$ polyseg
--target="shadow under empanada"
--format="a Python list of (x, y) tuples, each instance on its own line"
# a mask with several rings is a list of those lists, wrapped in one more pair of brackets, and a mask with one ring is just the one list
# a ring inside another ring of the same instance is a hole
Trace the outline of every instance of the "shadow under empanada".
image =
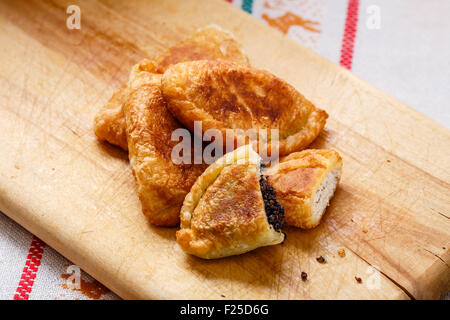
[(105, 153), (109, 156), (123, 161), (127, 163), (129, 162), (128, 155), (128, 153), (119, 147), (108, 143), (108, 142), (96, 140), (96, 143), (98, 147), (101, 151)]
[[(283, 261), (283, 256), (284, 244), (274, 246), (262, 247), (244, 254), (216, 259), (207, 260), (186, 254), (183, 260), (191, 271), (198, 274), (203, 279), (211, 280), (214, 279), (226, 279), (230, 281), (230, 286), (232, 286), (233, 282), (244, 283), (248, 286), (261, 287), (270, 287), (275, 285), (279, 276)], [(240, 292), (241, 297), (245, 297), (245, 292)]]

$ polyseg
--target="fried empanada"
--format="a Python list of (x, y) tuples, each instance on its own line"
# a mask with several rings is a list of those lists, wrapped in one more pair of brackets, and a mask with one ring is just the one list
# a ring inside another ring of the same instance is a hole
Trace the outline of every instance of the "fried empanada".
[[(187, 61), (204, 59), (219, 60), (226, 60), (245, 65), (249, 64), (247, 56), (244, 54), (241, 46), (230, 32), (222, 30), (219, 26), (211, 25), (199, 30), (191, 36), (168, 50), (156, 59), (156, 73), (162, 73), (172, 64)], [(94, 121), (94, 131), (99, 140), (103, 140), (127, 150), (127, 146), (125, 128), (125, 121), (123, 113), (123, 104), (127, 94), (126, 84), (122, 88), (115, 92), (106, 105), (97, 114)]]
[(181, 228), (176, 234), (178, 243), (185, 252), (206, 259), (212, 259), (241, 254), (263, 246), (279, 244), (284, 241), (284, 234), (279, 231), (283, 222), (283, 209), (276, 200), (274, 191), (261, 174), (261, 157), (247, 145), (226, 154), (208, 167), (204, 173), (199, 177), (186, 197), (181, 210)]
[(125, 85), (115, 92), (107, 103), (99, 111), (95, 117), (94, 122), (94, 131), (97, 138), (118, 146), (124, 150), (128, 150), (128, 147), (126, 137), (126, 131), (125, 118), (123, 113), (122, 106), (128, 94), (127, 86)]
[(171, 159), (171, 150), (178, 142), (170, 140), (172, 132), (182, 126), (170, 114), (163, 99), (160, 88), (160, 74), (156, 74), (156, 65), (149, 61), (145, 60), (133, 67), (128, 85), (129, 93), (124, 103), (124, 108), (130, 164), (135, 177), (138, 192), (143, 212), (150, 222), (159, 226), (176, 226), (179, 222), (179, 215), (183, 200), (198, 176), (204, 171), (207, 165), (174, 164)]
[(318, 225), (330, 201), (333, 196), (341, 176), (342, 164), (342, 159), (336, 151), (330, 150), (323, 150), (311, 149), (300, 152), (293, 153), (281, 159), (279, 163), (265, 169), (264, 174), (269, 182), (275, 190), (278, 202), (283, 205), (285, 212), (285, 224), (306, 229), (312, 228)]
[[(168, 68), (162, 79), (162, 90), (170, 111), (179, 121), (192, 130), (196, 121), (201, 123), (203, 132), (210, 129), (217, 129), (222, 131), (222, 136), (226, 137), (233, 130), (234, 139), (242, 144), (247, 142), (238, 130), (259, 129), (278, 129), (279, 139), (279, 156), (304, 149), (316, 138), (324, 126), (328, 116), (326, 112), (317, 108), (289, 84), (266, 71), (222, 61), (211, 61), (203, 60), (198, 61), (179, 63)], [(270, 150), (276, 146), (268, 132), (267, 154), (270, 155)]]
[(232, 33), (222, 29), (216, 25), (210, 25), (200, 29), (190, 37), (173, 47), (156, 59), (157, 69), (157, 73), (164, 73), (169, 66), (182, 62), (198, 60), (220, 60), (229, 61), (243, 65), (249, 65), (248, 57), (243, 52), (241, 44), (237, 41)]

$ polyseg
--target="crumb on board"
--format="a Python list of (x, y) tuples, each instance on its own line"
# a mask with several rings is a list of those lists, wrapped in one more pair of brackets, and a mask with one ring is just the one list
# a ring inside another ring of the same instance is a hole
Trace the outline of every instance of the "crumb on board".
[(367, 233), (368, 231), (368, 230), (364, 228), (362, 231), (363, 233)]
[(338, 255), (342, 258), (346, 256), (346, 252), (345, 249), (341, 248), (343, 249), (339, 249), (338, 251)]
[(360, 284), (361, 282), (362, 284), (362, 279), (359, 277), (355, 276), (355, 278), (356, 282)]
[(304, 281), (306, 281), (308, 276), (307, 273), (302, 271), (301, 274), (301, 279)]
[(386, 161), (389, 163), (392, 161), (388, 159)]
[(326, 259), (322, 256), (320, 256), (316, 258), (317, 261), (322, 264), (326, 263)]
[(223, 294), (221, 294), (221, 297), (227, 297)]
[(20, 167), (20, 166), (16, 164), (14, 165), (15, 169), (18, 169), (19, 171)]

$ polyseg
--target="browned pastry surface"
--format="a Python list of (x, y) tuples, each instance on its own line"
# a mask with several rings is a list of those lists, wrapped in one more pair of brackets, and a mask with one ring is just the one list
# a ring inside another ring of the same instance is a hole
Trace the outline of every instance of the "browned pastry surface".
[[(248, 57), (243, 53), (241, 45), (237, 42), (232, 34), (219, 28), (219, 27), (212, 25), (199, 30), (191, 36), (168, 50), (156, 59), (155, 72), (159, 73), (163, 73), (169, 65), (181, 62), (202, 59), (222, 60), (232, 61), (241, 64), (248, 65)], [(127, 150), (126, 136), (125, 131), (125, 121), (122, 109), (123, 104), (127, 94), (126, 85), (115, 92), (106, 105), (101, 108), (95, 118), (94, 123), (94, 131), (99, 140), (103, 140)]]
[(101, 140), (105, 140), (112, 144), (116, 145), (125, 150), (129, 150), (127, 145), (125, 119), (122, 109), (123, 104), (128, 92), (126, 84), (124, 86), (115, 92), (107, 103), (101, 109), (97, 114), (94, 120), (94, 131), (96, 136)]
[(181, 212), (181, 229), (177, 233), (177, 240), (182, 249), (191, 254), (207, 259), (216, 258), (239, 254), (249, 251), (261, 246), (271, 245), (281, 243), (284, 238), (283, 234), (274, 230), (273, 226), (269, 224), (266, 214), (259, 181), (260, 173), (260, 157), (247, 145), (225, 155), (214, 163), (198, 178), (184, 202)]
[(171, 159), (171, 150), (178, 142), (170, 140), (172, 132), (181, 126), (170, 114), (162, 97), (160, 87), (160, 74), (151, 73), (156, 70), (155, 65), (151, 62), (144, 60), (133, 68), (129, 83), (130, 92), (124, 105), (124, 109), (127, 127), (127, 135), (130, 164), (136, 179), (137, 188), (143, 212), (152, 224), (163, 226), (173, 226), (178, 224), (180, 208), (186, 195), (197, 178), (204, 170), (206, 166), (200, 165), (174, 164)]
[(199, 30), (191, 36), (168, 50), (156, 59), (157, 69), (157, 73), (163, 73), (170, 65), (186, 61), (203, 60), (221, 60), (230, 61), (244, 65), (250, 65), (247, 56), (243, 53), (241, 45), (230, 32), (222, 30), (219, 26), (211, 25)]
[[(324, 126), (328, 116), (326, 112), (317, 108), (290, 85), (272, 74), (266, 71), (223, 61), (202, 60), (176, 64), (168, 68), (162, 79), (162, 90), (170, 111), (184, 125), (193, 130), (195, 121), (201, 121), (203, 132), (210, 129), (217, 129), (222, 131), (222, 135), (226, 136), (228, 130), (238, 129), (245, 130), (253, 128), (260, 129), (279, 129), (279, 154), (284, 155), (304, 149), (315, 139)], [(239, 132), (235, 131), (236, 140), (242, 143), (247, 143)]]
[(285, 213), (285, 222), (287, 225), (304, 228), (312, 228), (318, 225), (324, 212), (318, 212), (314, 216), (314, 197), (329, 174), (336, 174), (339, 182), (342, 165), (342, 159), (336, 151), (332, 150), (328, 150), (308, 149), (300, 152), (296, 152), (280, 159), (280, 162), (265, 170), (263, 175), (266, 175), (269, 182), (275, 190), (278, 202), (284, 207)]

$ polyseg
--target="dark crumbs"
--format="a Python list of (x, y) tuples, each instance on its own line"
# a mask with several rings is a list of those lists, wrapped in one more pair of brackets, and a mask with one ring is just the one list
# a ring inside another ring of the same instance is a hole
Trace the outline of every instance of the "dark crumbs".
[(301, 272), (301, 279), (304, 281), (306, 281), (308, 276), (306, 272)]
[(326, 263), (326, 259), (322, 256), (318, 257), (316, 259), (318, 262), (324, 264), (322, 263)]

